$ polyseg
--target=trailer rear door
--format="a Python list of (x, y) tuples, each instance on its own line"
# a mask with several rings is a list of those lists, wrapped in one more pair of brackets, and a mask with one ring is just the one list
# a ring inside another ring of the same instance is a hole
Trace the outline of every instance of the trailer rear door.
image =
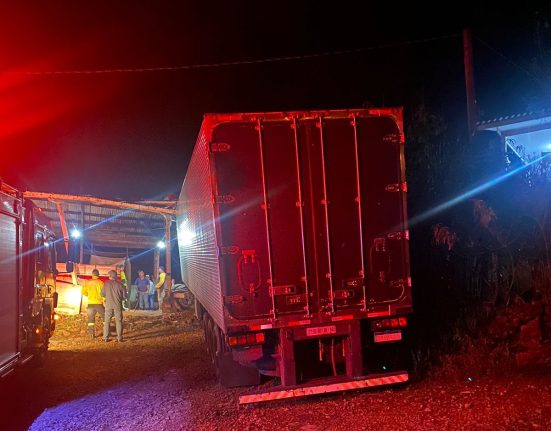
[(400, 129), (400, 111), (379, 115), (362, 110), (356, 112), (310, 113), (235, 119), (217, 124), (213, 130), (211, 147), (213, 156), (214, 187), (221, 255), (221, 271), (224, 301), (233, 318), (248, 319), (259, 317), (286, 318), (319, 318), (346, 313), (365, 312), (370, 305), (393, 302), (407, 295), (409, 279), (405, 200), (405, 185), (403, 155), (403, 136)]

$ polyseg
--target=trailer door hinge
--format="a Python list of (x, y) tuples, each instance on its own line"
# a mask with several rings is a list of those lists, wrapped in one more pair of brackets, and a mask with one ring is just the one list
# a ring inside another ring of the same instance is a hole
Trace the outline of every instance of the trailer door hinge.
[(297, 289), (295, 285), (278, 285), (274, 286), (269, 286), (270, 295), (274, 296), (285, 295), (292, 295), (296, 294)]
[(409, 278), (398, 279), (390, 281), (389, 285), (393, 288), (400, 288), (411, 287), (411, 277), (407, 277)]
[(227, 295), (229, 296), (224, 296), (224, 303), (229, 304), (238, 304), (244, 302), (245, 298), (241, 295)]
[(385, 186), (385, 191), (390, 192), (407, 192), (407, 182), (401, 182), (403, 183), (399, 183), (389, 184)]
[(395, 144), (399, 144), (403, 141), (402, 140), (401, 134), (397, 133), (391, 133), (384, 136), (383, 135), (382, 141), (388, 143)]
[(214, 153), (219, 153), (229, 151), (231, 148), (230, 144), (221, 142), (217, 143), (212, 142), (214, 143), (210, 143), (210, 151)]
[(231, 203), (235, 202), (235, 198), (233, 195), (229, 194), (227, 195), (219, 195), (215, 196), (215, 203), (218, 204), (224, 204)]
[(387, 235), (388, 239), (395, 240), (401, 240), (406, 239), (404, 240), (409, 240), (409, 230), (406, 230), (402, 232), (392, 232), (388, 234)]
[(240, 248), (237, 246), (225, 246), (221, 247), (220, 248), (220, 254), (222, 255), (226, 255), (237, 254), (240, 252)]

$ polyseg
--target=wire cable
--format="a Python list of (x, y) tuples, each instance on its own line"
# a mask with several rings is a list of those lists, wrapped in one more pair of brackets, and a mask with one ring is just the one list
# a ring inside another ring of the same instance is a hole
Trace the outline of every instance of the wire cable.
[(391, 43), (368, 47), (315, 53), (309, 54), (273, 57), (258, 59), (229, 61), (225, 62), (195, 64), (175, 66), (168, 66), (129, 68), (96, 69), (82, 70), (56, 70), (52, 71), (42, 70), (6, 70), (0, 71), (0, 74), (21, 75), (80, 75), (101, 74), (124, 73), (162, 72), (169, 71), (179, 71), (195, 69), (204, 69), (257, 64), (294, 61), (316, 58), (352, 54), (377, 50), (401, 47), (428, 43), (436, 41), (458, 37), (458, 34), (448, 34), (434, 37)]

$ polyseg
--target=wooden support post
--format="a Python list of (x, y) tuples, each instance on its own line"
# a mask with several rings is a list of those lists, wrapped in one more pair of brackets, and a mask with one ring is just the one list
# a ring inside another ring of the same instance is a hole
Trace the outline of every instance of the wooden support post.
[[(83, 233), (84, 231), (85, 233), (85, 227), (84, 222), (85, 224), (84, 215), (84, 207), (85, 206), (81, 205), (81, 222), (80, 227)], [(83, 263), (83, 246), (84, 242), (82, 239), (80, 242), (79, 258), (79, 262), (82, 263)]]
[(165, 283), (165, 303), (168, 301), (169, 304), (171, 304), (171, 290), (172, 284), (171, 261), (171, 228), (172, 220), (170, 216), (165, 216), (165, 245), (166, 243), (165, 252), (165, 270), (166, 274)]
[(157, 282), (159, 274), (159, 265), (160, 255), (159, 251), (156, 247), (153, 254), (153, 278), (155, 282)]
[(56, 201), (56, 205), (60, 221), (61, 228), (62, 230), (65, 247), (68, 259), (69, 257), (69, 235), (64, 215), (62, 204)]

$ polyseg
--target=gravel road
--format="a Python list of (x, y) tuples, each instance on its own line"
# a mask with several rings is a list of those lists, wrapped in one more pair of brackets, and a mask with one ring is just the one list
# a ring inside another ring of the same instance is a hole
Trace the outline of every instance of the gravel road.
[(299, 430), (303, 431), (340, 430), (547, 430), (551, 429), (551, 375), (514, 375), (445, 381), (434, 377), (399, 389), (349, 393), (261, 405), (238, 407), (237, 400), (242, 389), (225, 389), (216, 384), (206, 353), (201, 329), (189, 310), (183, 313), (164, 315), (143, 312), (125, 315), (127, 343), (92, 341), (86, 339), (84, 319), (80, 317), (62, 319), (52, 340), (49, 359), (42, 368), (24, 367), (0, 384), (0, 429), (41, 431), (60, 430), (167, 430)]

